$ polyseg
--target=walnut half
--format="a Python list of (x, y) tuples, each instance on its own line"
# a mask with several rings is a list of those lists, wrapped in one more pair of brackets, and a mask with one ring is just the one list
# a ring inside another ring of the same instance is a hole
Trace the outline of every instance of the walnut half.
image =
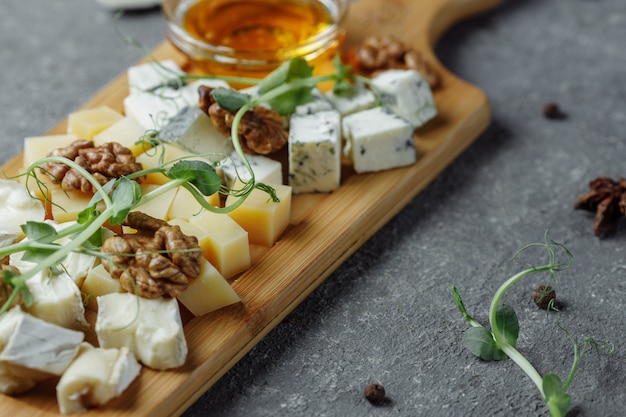
[[(266, 155), (279, 151), (288, 143), (288, 133), (281, 115), (274, 110), (261, 106), (256, 106), (244, 114), (238, 127), (238, 133), (242, 148), (245, 153)], [(214, 100), (211, 94), (212, 88), (205, 86), (200, 86), (198, 90), (199, 94), (199, 108), (209, 115), (217, 130), (226, 136), (230, 136), (234, 117), (236, 112), (224, 109)]]
[[(83, 140), (76, 140), (64, 148), (56, 149), (50, 152), (48, 156), (60, 156), (72, 160), (85, 169), (102, 185), (106, 183), (111, 179), (128, 175), (141, 170), (143, 168), (141, 164), (136, 162), (132, 152), (127, 148), (116, 142), (109, 142), (97, 147), (91, 141)], [(50, 162), (42, 164), (42, 168), (55, 183), (60, 183), (64, 191), (78, 190), (88, 194), (95, 191), (91, 183), (76, 170), (63, 163)]]
[(171, 226), (163, 220), (159, 220), (141, 212), (131, 212), (125, 220), (124, 224), (136, 230), (137, 234), (129, 234), (117, 235), (109, 238), (102, 244), (101, 252), (110, 253), (111, 257), (103, 260), (103, 265), (113, 278), (119, 279), (122, 286), (125, 290), (145, 298), (174, 297), (186, 290), (190, 279), (196, 278), (200, 272), (200, 262), (202, 254), (196, 237), (184, 235), (178, 226)]

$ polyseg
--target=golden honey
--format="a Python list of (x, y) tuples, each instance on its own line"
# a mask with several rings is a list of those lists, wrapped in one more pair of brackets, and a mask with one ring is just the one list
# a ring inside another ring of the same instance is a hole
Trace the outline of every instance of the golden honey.
[(191, 58), (203, 72), (260, 77), (292, 57), (303, 57), (316, 67), (333, 56), (343, 36), (339, 25), (348, 1), (314, 0), (200, 0), (194, 2), (179, 0), (169, 2), (177, 4), (168, 13), (166, 0), (164, 7), (169, 23), (169, 39)]

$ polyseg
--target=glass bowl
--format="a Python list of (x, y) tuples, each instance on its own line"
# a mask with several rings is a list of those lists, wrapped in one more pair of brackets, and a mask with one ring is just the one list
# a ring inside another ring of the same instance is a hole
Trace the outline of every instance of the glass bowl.
[(302, 57), (317, 69), (322, 68), (329, 63), (343, 40), (344, 34), (341, 24), (347, 12), (349, 0), (163, 0), (163, 13), (166, 20), (166, 37), (172, 44), (190, 58), (197, 69), (203, 73), (261, 78), (284, 62), (294, 57)]

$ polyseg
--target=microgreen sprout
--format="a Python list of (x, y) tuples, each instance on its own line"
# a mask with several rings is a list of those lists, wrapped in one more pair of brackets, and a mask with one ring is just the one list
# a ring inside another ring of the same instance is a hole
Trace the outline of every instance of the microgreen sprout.
[[(528, 275), (541, 272), (546, 272), (550, 275), (550, 279), (555, 280), (557, 272), (568, 269), (573, 261), (573, 256), (567, 248), (561, 244), (549, 239), (546, 231), (543, 243), (535, 243), (527, 245), (515, 252), (513, 259), (532, 247), (544, 248), (548, 256), (548, 261), (545, 265), (537, 266), (531, 266), (512, 276), (499, 287), (492, 298), (489, 309), (489, 319), (491, 330), (487, 329), (468, 313), (460, 294), (455, 285), (451, 289), (452, 297), (461, 315), (471, 326), (464, 334), (464, 343), (471, 353), (486, 361), (497, 361), (509, 358), (515, 362), (527, 375), (539, 390), (547, 406), (552, 417), (564, 417), (570, 407), (571, 398), (567, 391), (578, 368), (579, 363), (586, 347), (590, 347), (599, 352), (612, 353), (613, 345), (609, 342), (600, 342), (588, 337), (580, 342), (569, 334), (559, 323), (557, 318), (557, 326), (565, 332), (574, 349), (574, 360), (570, 371), (564, 383), (556, 373), (548, 373), (542, 377), (532, 364), (517, 349), (516, 345), (519, 334), (519, 321), (513, 308), (500, 302), (506, 291), (516, 282)], [(565, 262), (558, 262), (557, 257), (557, 251), (562, 252), (566, 257)], [(547, 308), (558, 311), (552, 301)]]

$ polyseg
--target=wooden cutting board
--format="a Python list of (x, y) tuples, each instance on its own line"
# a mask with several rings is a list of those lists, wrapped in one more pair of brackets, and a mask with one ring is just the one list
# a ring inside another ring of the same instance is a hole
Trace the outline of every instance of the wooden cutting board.
[[(185, 330), (190, 352), (185, 366), (174, 371), (158, 372), (144, 368), (141, 375), (121, 397), (97, 410), (89, 411), (84, 415), (150, 417), (179, 415), (195, 401), (369, 238), (399, 211), (463, 151), (490, 123), (490, 112), (487, 98), (480, 90), (464, 82), (443, 68), (433, 53), (433, 46), (441, 35), (457, 21), (496, 6), (500, 0), (355, 0), (351, 4), (346, 23), (347, 33), (346, 48), (369, 36), (379, 34), (391, 34), (420, 51), (442, 76), (442, 86), (434, 93), (440, 115), (416, 134), (417, 149), (421, 154), (417, 163), (409, 167), (377, 173), (360, 175), (349, 174), (337, 191), (330, 194), (294, 196), (290, 227), (273, 248), (252, 247), (253, 267), (231, 283), (243, 299), (241, 303), (186, 322)], [(3, 415), (22, 416), (58, 416), (55, 392), (56, 380), (51, 380), (29, 393), (16, 397), (0, 396), (0, 409)], [(125, 74), (108, 85), (85, 104), (84, 108), (107, 105), (119, 111), (123, 110), (122, 101), (128, 93)], [(186, 59), (166, 42), (156, 48), (153, 55), (158, 59), (171, 58), (182, 64)], [(21, 170), (21, 154), (3, 166), (10, 175)], [(64, 132), (66, 125), (64, 120), (49, 133)]]

